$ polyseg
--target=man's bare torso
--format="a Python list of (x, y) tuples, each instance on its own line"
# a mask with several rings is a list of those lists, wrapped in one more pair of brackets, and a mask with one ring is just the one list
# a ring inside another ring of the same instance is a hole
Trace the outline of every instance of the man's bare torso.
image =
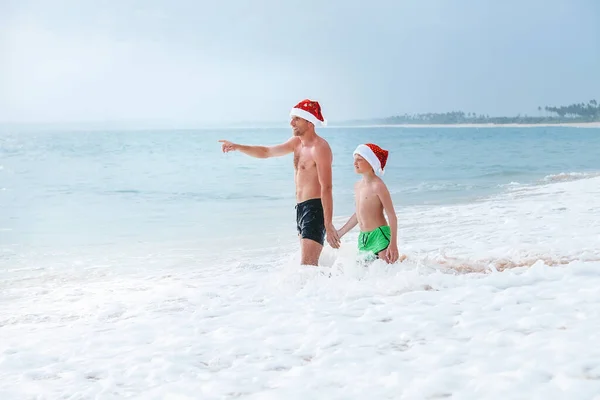
[(356, 215), (359, 225), (361, 231), (366, 232), (376, 229), (387, 224), (383, 211), (384, 211), (383, 206), (376, 192), (377, 186), (381, 184), (377, 179), (372, 182), (359, 181), (355, 186)]
[(321, 187), (318, 175), (317, 166), (315, 159), (315, 151), (320, 146), (328, 146), (324, 139), (317, 137), (311, 144), (303, 144), (299, 139), (294, 150), (294, 160), (296, 195), (297, 202), (300, 203), (310, 199), (321, 197)]

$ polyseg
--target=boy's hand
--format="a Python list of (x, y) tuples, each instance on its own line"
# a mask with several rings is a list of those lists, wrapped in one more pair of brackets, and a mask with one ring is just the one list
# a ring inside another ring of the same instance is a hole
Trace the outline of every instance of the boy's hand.
[(332, 224), (326, 227), (326, 229), (327, 241), (331, 247), (336, 249), (340, 247), (340, 238), (338, 232)]
[(403, 254), (401, 258), (396, 244), (390, 244), (385, 254), (385, 261), (389, 263), (394, 263), (400, 259), (401, 263), (406, 257), (407, 256)]

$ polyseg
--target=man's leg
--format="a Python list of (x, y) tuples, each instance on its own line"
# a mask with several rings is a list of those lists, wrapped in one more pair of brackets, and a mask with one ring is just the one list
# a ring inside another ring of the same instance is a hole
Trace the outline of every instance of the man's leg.
[(301, 265), (307, 265), (318, 266), (319, 257), (322, 251), (325, 238), (325, 232), (322, 205), (319, 198), (303, 203), (297, 215), (298, 229), (300, 238), (301, 256)]
[(318, 261), (323, 248), (321, 244), (311, 239), (300, 239), (301, 247), (301, 265), (309, 265), (318, 266)]

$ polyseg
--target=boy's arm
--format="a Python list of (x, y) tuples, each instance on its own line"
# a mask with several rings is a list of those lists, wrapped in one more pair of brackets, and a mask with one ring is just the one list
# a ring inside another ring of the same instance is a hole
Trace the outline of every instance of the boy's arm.
[(332, 183), (332, 153), (329, 147), (330, 146), (323, 145), (316, 147), (314, 155), (319, 182), (321, 187), (321, 199), (323, 206), (324, 218), (324, 222), (326, 230), (327, 240), (332, 248), (339, 248), (340, 242), (337, 232), (332, 222), (333, 212)]
[(299, 138), (293, 137), (284, 143), (273, 146), (254, 146), (237, 144), (226, 140), (219, 140), (219, 142), (223, 143), (222, 150), (225, 153), (231, 151), (239, 151), (250, 156), (257, 158), (266, 158), (282, 156), (293, 152)]
[(391, 236), (390, 245), (394, 245), (397, 249), (397, 218), (391, 197), (390, 193), (385, 184), (381, 183), (378, 187), (377, 193), (383, 206), (386, 213), (391, 230)]
[(356, 213), (354, 213), (349, 219), (343, 227), (338, 230), (338, 234), (340, 239), (348, 232), (354, 228), (358, 223)]

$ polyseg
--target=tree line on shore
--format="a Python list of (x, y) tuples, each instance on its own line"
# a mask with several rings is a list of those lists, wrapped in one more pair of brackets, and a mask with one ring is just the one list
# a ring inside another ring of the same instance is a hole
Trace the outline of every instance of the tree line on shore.
[[(521, 124), (554, 123), (593, 122), (600, 121), (600, 106), (594, 98), (587, 103), (580, 103), (563, 106), (538, 106), (538, 116), (520, 115), (509, 117), (497, 117), (469, 112), (455, 111), (439, 113), (403, 114), (375, 120), (367, 121), (371, 123), (382, 124)], [(366, 121), (352, 121), (364, 123)]]

